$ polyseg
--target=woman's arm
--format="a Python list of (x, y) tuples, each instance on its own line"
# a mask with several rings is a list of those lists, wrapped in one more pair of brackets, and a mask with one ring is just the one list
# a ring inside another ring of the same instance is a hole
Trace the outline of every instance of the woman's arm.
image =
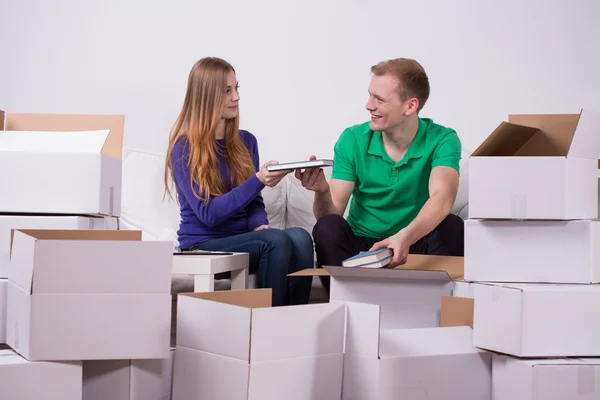
[(176, 184), (200, 221), (208, 227), (213, 227), (224, 222), (246, 207), (252, 202), (265, 186), (258, 178), (255, 173), (248, 179), (240, 185), (229, 192), (220, 196), (211, 198), (206, 202), (197, 198), (194, 194), (190, 185), (190, 172), (187, 166), (188, 159), (183, 150), (183, 146), (176, 146), (173, 150), (173, 167)]

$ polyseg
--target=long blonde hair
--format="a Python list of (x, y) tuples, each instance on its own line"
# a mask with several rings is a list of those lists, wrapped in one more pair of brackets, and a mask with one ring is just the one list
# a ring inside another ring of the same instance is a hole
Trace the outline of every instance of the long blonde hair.
[[(217, 153), (216, 131), (222, 115), (226, 100), (227, 74), (235, 71), (229, 63), (219, 58), (207, 57), (196, 62), (190, 72), (183, 107), (170, 132), (165, 164), (165, 191), (172, 199), (168, 178), (173, 177), (173, 164), (172, 153), (175, 143), (185, 135), (189, 143), (188, 166), (191, 178), (189, 183), (194, 194), (198, 199), (208, 201), (211, 196), (219, 196), (227, 192), (226, 186), (220, 174)], [(249, 152), (238, 134), (239, 124), (239, 114), (235, 118), (225, 120), (225, 156), (229, 163), (231, 183), (235, 188), (256, 172)], [(194, 189), (194, 184), (198, 184), (199, 192)]]

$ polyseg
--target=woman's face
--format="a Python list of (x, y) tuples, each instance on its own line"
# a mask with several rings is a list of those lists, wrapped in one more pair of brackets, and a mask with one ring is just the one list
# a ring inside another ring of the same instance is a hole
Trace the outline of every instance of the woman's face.
[(238, 84), (235, 72), (230, 71), (227, 76), (227, 85), (225, 107), (223, 113), (223, 119), (232, 119), (237, 117), (239, 112), (238, 103), (240, 98), (238, 90)]

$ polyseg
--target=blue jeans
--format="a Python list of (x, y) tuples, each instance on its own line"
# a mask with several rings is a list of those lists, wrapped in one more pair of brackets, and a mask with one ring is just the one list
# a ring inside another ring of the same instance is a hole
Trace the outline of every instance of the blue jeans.
[(308, 232), (301, 228), (289, 228), (284, 230), (276, 229), (266, 229), (208, 241), (190, 246), (190, 250), (205, 250), (249, 253), (249, 273), (257, 272), (257, 287), (262, 288), (272, 288), (272, 306), (307, 304), (309, 300), (312, 283), (312, 277), (287, 277), (288, 274), (308, 268), (314, 268), (314, 254), (312, 238)]

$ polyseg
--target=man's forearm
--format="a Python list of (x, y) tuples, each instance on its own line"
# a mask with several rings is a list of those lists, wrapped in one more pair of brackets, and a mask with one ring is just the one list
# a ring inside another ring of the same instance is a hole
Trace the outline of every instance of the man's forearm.
[(409, 245), (412, 245), (420, 239), (434, 230), (449, 214), (452, 208), (452, 204), (446, 195), (442, 193), (438, 193), (428, 199), (416, 217), (407, 227), (402, 230), (407, 236)]
[(331, 214), (340, 214), (332, 200), (331, 193), (330, 189), (325, 192), (315, 192), (313, 207), (313, 212), (316, 219), (318, 219), (324, 216)]

